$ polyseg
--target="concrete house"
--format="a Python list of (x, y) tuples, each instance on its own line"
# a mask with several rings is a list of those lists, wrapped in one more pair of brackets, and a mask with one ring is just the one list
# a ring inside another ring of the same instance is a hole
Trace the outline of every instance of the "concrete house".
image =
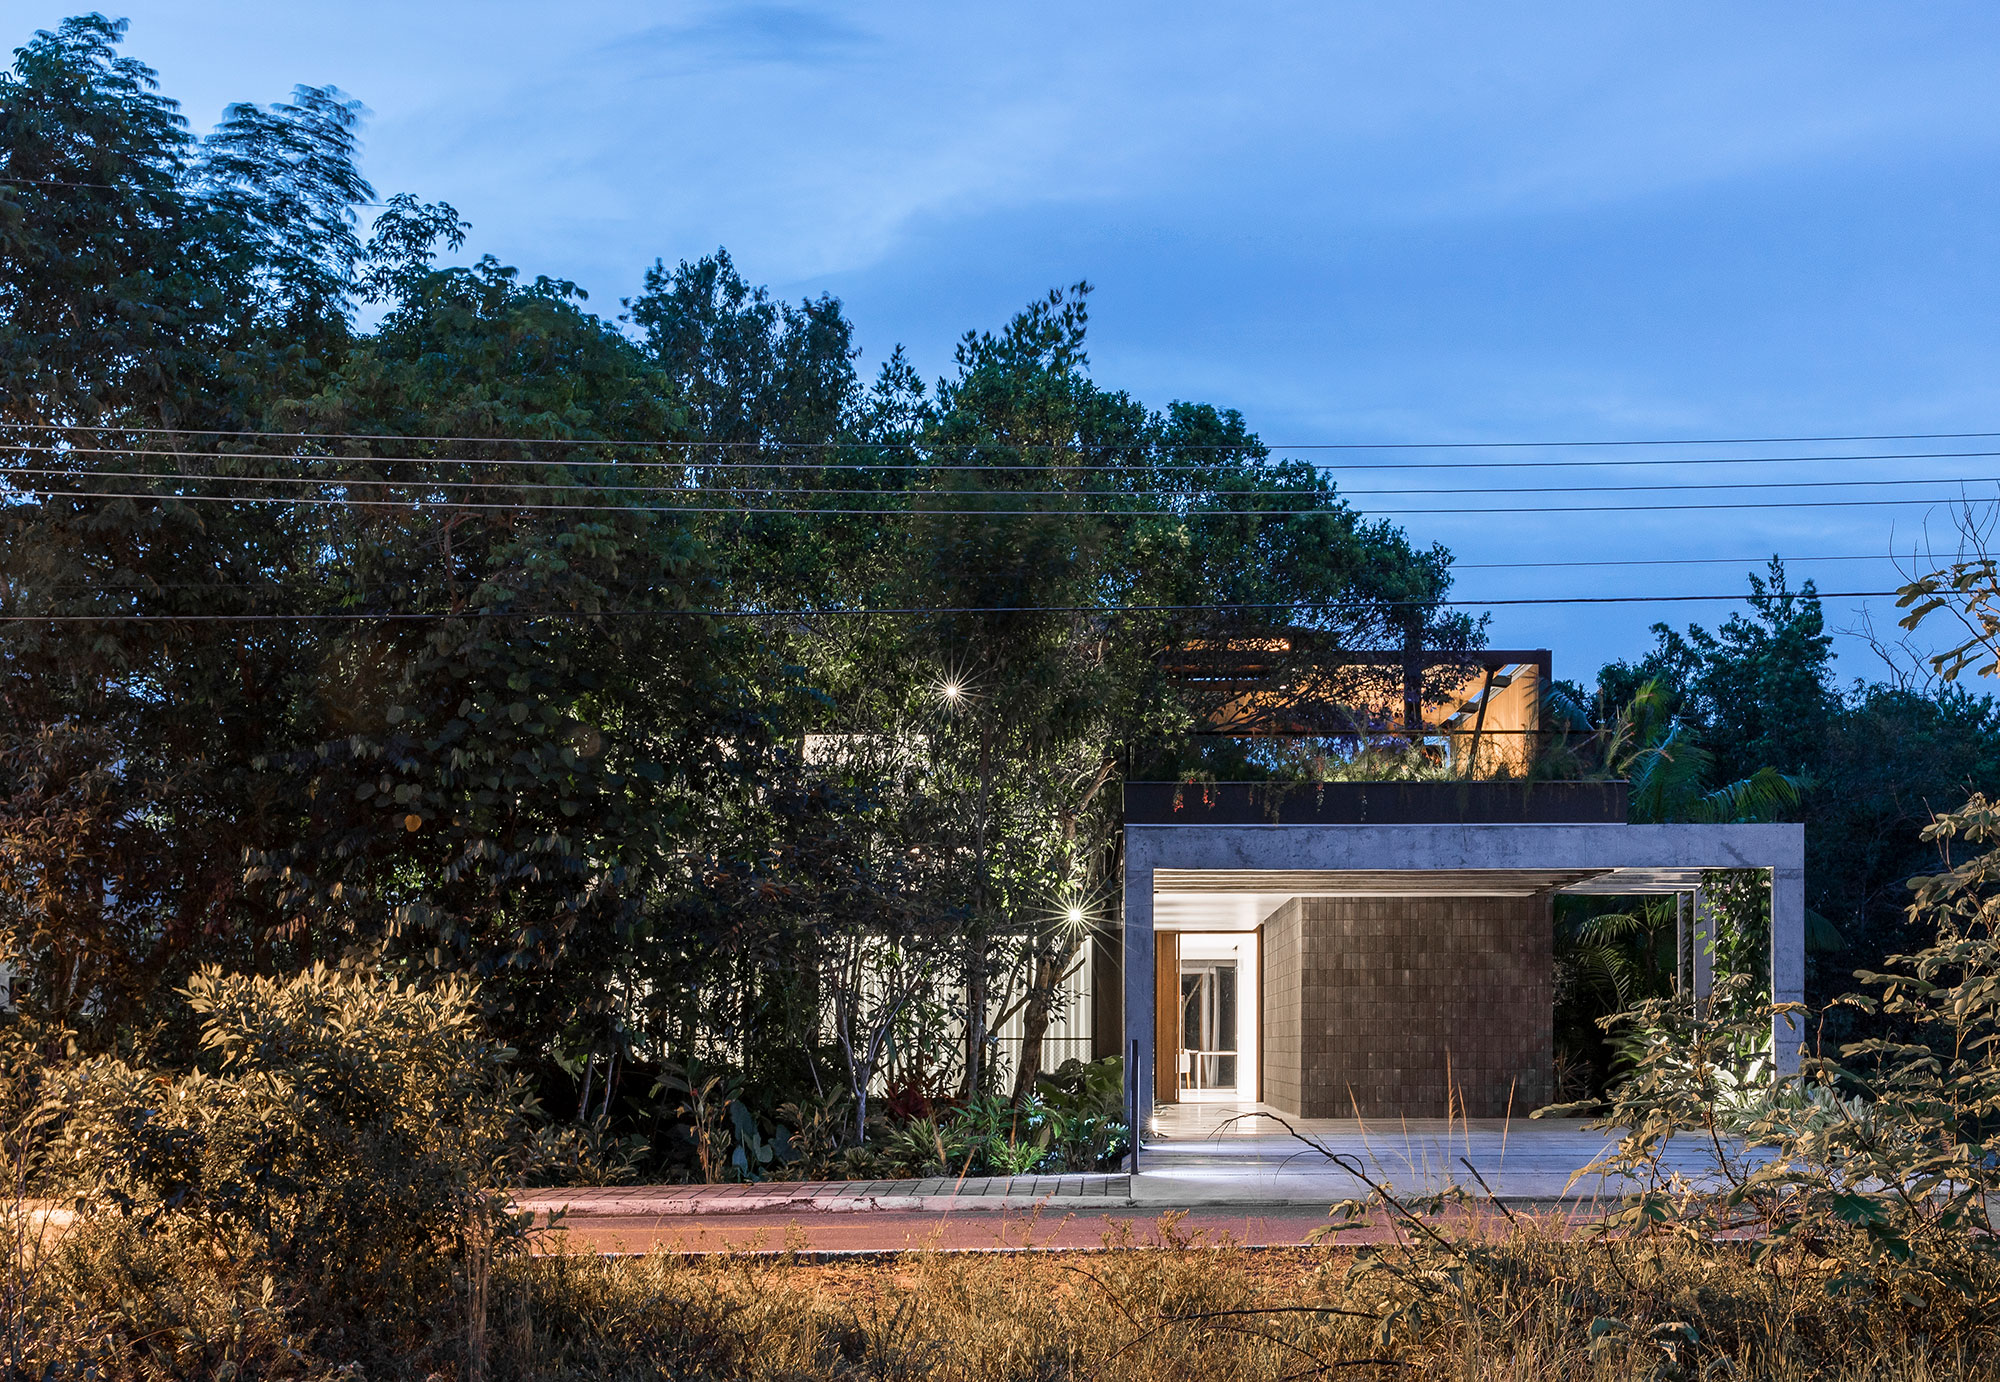
[[(1505, 773), (1534, 750), (1549, 653), (1481, 653), (1459, 689), (1407, 699), (1387, 713), (1477, 769), (1454, 781), (1273, 784), (1129, 782), (1125, 794), (1123, 904), (1119, 923), (1094, 944), (1067, 1040), (1098, 1055), (1125, 1055), (1132, 1112), (1143, 1125), (1165, 1104), (1211, 1102), (1260, 1106), (1303, 1118), (1518, 1117), (1552, 1100), (1553, 899), (1563, 893), (1676, 897), (1684, 983), (1697, 997), (1708, 992), (1711, 934), (1701, 883), (1709, 869), (1761, 869), (1771, 881), (1770, 993), (1780, 1002), (1801, 999), (1803, 983), (1803, 826), (1766, 824), (1628, 825), (1625, 783), (1532, 781)], [(1772, 1034), (1777, 1068), (1796, 1070), (1801, 1036), (1781, 1019)]]

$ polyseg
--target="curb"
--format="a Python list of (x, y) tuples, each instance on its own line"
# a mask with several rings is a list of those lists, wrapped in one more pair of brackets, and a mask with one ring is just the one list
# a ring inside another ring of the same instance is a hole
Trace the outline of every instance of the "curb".
[(1045, 1210), (1058, 1204), (1066, 1209), (1137, 1208), (1141, 1203), (1128, 1197), (1047, 1195), (1036, 1197), (992, 1195), (942, 1196), (900, 1195), (841, 1196), (726, 1196), (679, 1195), (644, 1199), (594, 1199), (577, 1203), (558, 1196), (515, 1197), (515, 1209), (541, 1214), (563, 1212), (568, 1219), (702, 1217), (774, 1213), (981, 1212)]
[[(574, 1203), (552, 1195), (516, 1199), (515, 1209), (541, 1214), (563, 1213), (569, 1223), (600, 1219), (661, 1219), (783, 1213), (798, 1214), (1020, 1212), (1089, 1216), (1108, 1211), (1221, 1212), (1251, 1216), (1262, 1214), (1327, 1213), (1334, 1201), (1323, 1197), (1307, 1199), (1208, 1199), (1162, 1200), (1123, 1197), (1041, 1196), (831, 1196), (827, 1197), (739, 1196), (712, 1199), (685, 1194), (664, 1199), (596, 1200)], [(1535, 1214), (1577, 1211), (1605, 1203), (1601, 1197), (1502, 1196), (1474, 1202), (1508, 1212)]]

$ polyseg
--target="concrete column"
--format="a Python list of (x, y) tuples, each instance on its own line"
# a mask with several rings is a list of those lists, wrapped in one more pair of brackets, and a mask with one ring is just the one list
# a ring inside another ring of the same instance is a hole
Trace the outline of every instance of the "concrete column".
[(1692, 996), (1697, 1005), (1706, 1004), (1712, 995), (1714, 944), (1714, 919), (1706, 891), (1698, 887), (1693, 893), (1692, 954)]
[(1671, 991), (1677, 999), (1686, 993), (1688, 980), (1687, 969), (1687, 895), (1677, 891), (1674, 895), (1675, 901), (1675, 942), (1674, 957), (1675, 965)]
[(1154, 1098), (1154, 1026), (1155, 950), (1153, 916), (1153, 868), (1134, 864), (1128, 847), (1124, 879), (1123, 974), (1125, 1058), (1134, 1064), (1128, 1075), (1134, 1099), (1133, 1128), (1136, 1141), (1151, 1120)]
[[(1804, 923), (1805, 915), (1802, 837), (1796, 860), (1769, 870), (1771, 881), (1771, 991), (1773, 1003), (1798, 1003), (1804, 1001), (1805, 964), (1804, 951)], [(1773, 1063), (1778, 1076), (1796, 1075), (1800, 1068), (1804, 1029), (1800, 1015), (1773, 1015)]]

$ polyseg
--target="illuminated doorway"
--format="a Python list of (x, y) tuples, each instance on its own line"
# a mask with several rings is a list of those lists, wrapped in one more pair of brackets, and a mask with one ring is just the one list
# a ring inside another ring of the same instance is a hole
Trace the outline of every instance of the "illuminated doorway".
[(1187, 934), (1180, 937), (1178, 964), (1179, 1009), (1176, 1030), (1178, 1041), (1178, 1099), (1191, 1102), (1255, 1100), (1256, 1053), (1255, 937), (1250, 935)]

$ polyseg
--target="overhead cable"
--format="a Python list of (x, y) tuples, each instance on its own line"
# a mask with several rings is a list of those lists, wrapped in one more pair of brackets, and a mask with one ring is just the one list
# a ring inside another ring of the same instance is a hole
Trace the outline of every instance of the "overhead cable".
[[(1305, 613), (1372, 613), (1395, 608), (1482, 608), (1519, 606), (1739, 602), (1745, 598), (1741, 592), (1717, 595), (1558, 596), (1490, 600), (1378, 601), (1338, 604), (1311, 601), (1177, 605), (981, 606), (790, 609), (775, 610), (647, 609), (522, 611), (498, 610), (205, 614), (48, 614), (0, 613), (0, 623), (150, 622), (268, 622), (447, 621), (457, 619), (572, 619), (688, 617), (724, 620), (778, 618), (789, 619), (963, 615), (1165, 613), (1200, 613), (1261, 610), (1290, 610)], [(1817, 592), (1820, 599), (1874, 598), (1896, 595), (1898, 591)]]
[[(563, 444), (590, 449), (683, 450), (679, 459), (634, 459), (627, 457), (554, 461), (491, 457), (343, 455), (321, 452), (227, 451), (17, 442), (0, 443), (0, 449), (56, 455), (98, 455), (217, 460), (344, 461), (357, 464), (489, 467), (561, 467), (622, 469), (917, 472), (1045, 472), (1056, 470), (1143, 474), (1217, 471), (1215, 464), (1169, 463), (1094, 463), (1079, 455), (1072, 463), (799, 461), (695, 459), (695, 451), (709, 442), (637, 443), (574, 441)], [(1311, 461), (1265, 457), (1248, 462), (1252, 471), (1293, 464), (1320, 470), (1360, 471), (1635, 468), (1640, 467), (1866, 462), (1993, 458), (2000, 455), (1995, 449), (1770, 456), (1648, 457), (1615, 459), (1388, 462)], [(841, 451), (917, 451), (962, 449), (915, 443), (840, 443)], [(1020, 454), (1050, 448), (1039, 444), (981, 443), (977, 449)], [(470, 446), (478, 438), (431, 438)], [(300, 434), (298, 440), (339, 439), (325, 434)], [(1118, 445), (1086, 449), (1125, 452), (1135, 448)], [(1167, 452), (1189, 449), (1163, 445), (1157, 449)], [(503, 438), (494, 444), (516, 444)]]
[[(468, 436), (452, 434), (366, 433), (148, 427), (103, 423), (42, 423), (8, 422), (6, 427), (49, 432), (111, 432), (132, 435), (239, 437), (303, 440), (397, 441), (573, 446), (703, 447), (713, 449), (820, 450), (920, 445), (929, 450), (1006, 449), (1012, 442), (897, 442), (738, 440), (565, 438)], [(1255, 437), (1235, 442), (1203, 443), (1157, 440), (1099, 444), (1096, 449), (1159, 449), (1240, 451), (1419, 450), (1608, 448), (1675, 446), (1825, 444), (1854, 442), (2000, 439), (2000, 431), (1923, 432), (1919, 433), (1579, 440), (1501, 441), (1267, 443)]]
[[(391, 487), (406, 488), (548, 491), (612, 494), (726, 494), (807, 496), (837, 498), (984, 494), (1001, 498), (1144, 499), (1168, 500), (1203, 495), (1234, 499), (1304, 497), (1298, 489), (1233, 489), (1222, 487), (1163, 489), (954, 490), (675, 484), (608, 484), (576, 482), (409, 479), (359, 476), (297, 476), (237, 475), (179, 471), (82, 470), (53, 467), (0, 467), (0, 478), (8, 474), (88, 480), (96, 478), (154, 480), (197, 483)], [(1581, 488), (1592, 493), (1640, 493), (1727, 490), (1784, 490), (1954, 484), (2000, 485), (2000, 475), (1826, 480), (1673, 482), (1631, 485), (1589, 485)], [(1450, 495), (1575, 494), (1580, 486), (1461, 486), (1410, 488), (1338, 489), (1327, 491), (1329, 498)]]
[(1622, 513), (1641, 514), (1679, 511), (1924, 506), (1963, 502), (1963, 496), (1788, 501), (1780, 500), (1679, 504), (1428, 507), (1412, 509), (1353, 509), (1342, 506), (1304, 509), (1212, 508), (1115, 509), (1111, 508), (798, 508), (716, 505), (512, 503), (446, 499), (359, 499), (342, 496), (193, 495), (151, 492), (19, 489), (0, 493), (41, 499), (100, 500), (312, 506), (338, 508), (634, 514), (716, 514), (805, 518), (894, 517), (1177, 519), (1198, 517), (1259, 518), (1325, 517), (1396, 518), (1482, 514)]

